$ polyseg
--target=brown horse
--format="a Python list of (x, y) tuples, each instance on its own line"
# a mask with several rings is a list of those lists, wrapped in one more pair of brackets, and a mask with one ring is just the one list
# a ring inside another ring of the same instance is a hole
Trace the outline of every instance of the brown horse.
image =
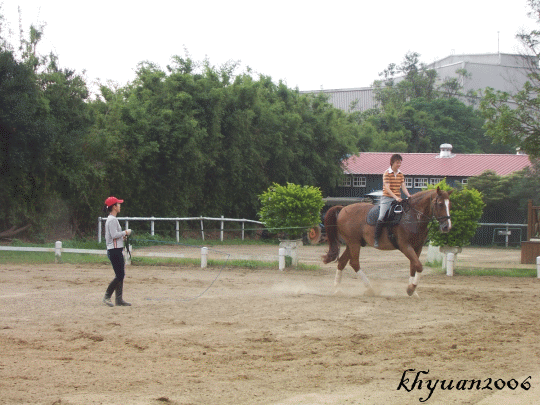
[[(419, 257), (428, 234), (428, 225), (434, 217), (438, 222), (441, 232), (450, 232), (451, 226), (449, 193), (438, 188), (415, 193), (411, 196), (407, 203), (408, 207), (403, 214), (400, 222), (392, 228), (398, 248), (410, 260), (410, 277), (407, 292), (410, 297), (414, 293), (419, 281), (419, 276), (423, 269)], [(366, 203), (357, 203), (346, 206), (336, 206), (331, 208), (325, 216), (324, 223), (329, 245), (329, 252), (322, 257), (324, 264), (329, 263), (338, 259), (338, 265), (334, 284), (337, 289), (341, 281), (342, 271), (348, 262), (355, 271), (359, 273), (367, 287), (371, 289), (369, 281), (365, 275), (360, 269), (359, 256), (361, 247), (374, 244), (375, 226), (367, 223), (368, 213), (374, 204)], [(379, 250), (392, 250), (397, 249), (388, 236), (388, 228), (385, 227), (379, 239)], [(338, 258), (340, 251), (340, 239), (347, 245), (343, 254)]]

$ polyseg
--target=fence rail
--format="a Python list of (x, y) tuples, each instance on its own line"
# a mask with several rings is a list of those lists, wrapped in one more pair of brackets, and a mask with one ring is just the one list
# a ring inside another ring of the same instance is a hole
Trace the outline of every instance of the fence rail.
[(495, 223), (478, 223), (479, 227), (471, 240), (471, 244), (481, 246), (503, 244), (507, 247), (512, 244), (516, 245), (520, 245), (522, 241), (527, 240), (524, 234), (523, 228), (527, 228), (527, 224)]
[[(202, 240), (205, 241), (204, 232), (204, 228), (203, 221), (220, 221), (220, 240), (223, 241), (224, 231), (224, 222), (241, 222), (242, 226), (241, 233), (243, 241), (245, 237), (245, 223), (252, 223), (261, 225), (265, 225), (263, 222), (246, 219), (241, 219), (225, 218), (222, 215), (220, 218), (206, 217), (183, 217), (167, 218), (145, 217), (119, 217), (118, 221), (124, 221), (125, 225), (125, 229), (129, 229), (129, 221), (150, 221), (150, 234), (155, 235), (155, 221), (166, 221), (175, 222), (176, 241), (180, 242), (180, 227), (179, 225), (181, 221), (200, 221), (200, 225)], [(107, 218), (101, 216), (98, 220), (98, 242), (102, 242), (103, 223)]]

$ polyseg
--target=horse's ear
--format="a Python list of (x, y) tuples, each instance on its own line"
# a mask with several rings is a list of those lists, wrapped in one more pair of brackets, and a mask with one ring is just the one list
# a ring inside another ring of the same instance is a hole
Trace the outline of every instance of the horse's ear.
[(441, 193), (441, 190), (439, 186), (438, 185), (436, 190), (438, 195), (442, 194)]

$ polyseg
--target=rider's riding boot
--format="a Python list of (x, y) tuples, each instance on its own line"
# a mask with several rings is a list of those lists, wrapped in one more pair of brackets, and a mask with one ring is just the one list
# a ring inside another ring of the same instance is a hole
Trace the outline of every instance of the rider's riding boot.
[(115, 279), (112, 280), (107, 289), (105, 295), (103, 299), (103, 302), (107, 305), (111, 307), (115, 305), (111, 302), (111, 297), (117, 286), (119, 281), (116, 277)]
[(123, 280), (119, 282), (116, 288), (116, 300), (115, 302), (116, 306), (131, 306), (131, 303), (130, 303), (123, 301), (122, 297), (123, 291)]
[(378, 220), (376, 224), (374, 242), (374, 247), (377, 248), (379, 247), (379, 238), (382, 232), (383, 225), (383, 221), (382, 220)]

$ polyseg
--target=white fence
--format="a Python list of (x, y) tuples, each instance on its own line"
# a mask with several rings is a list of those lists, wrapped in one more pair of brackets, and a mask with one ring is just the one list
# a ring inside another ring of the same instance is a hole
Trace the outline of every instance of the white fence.
[[(0, 246), (0, 251), (13, 251), (55, 253), (55, 263), (61, 262), (62, 253), (96, 254), (105, 255), (108, 253), (105, 249), (86, 249), (64, 248), (63, 249), (61, 241), (55, 241), (55, 248), (29, 247), (22, 247)], [(295, 247), (291, 253), (291, 249), (287, 249), (280, 247), (278, 251), (278, 262), (279, 270), (283, 271), (285, 268), (285, 255), (293, 255), (293, 262), (296, 257)], [(185, 258), (185, 254), (178, 254), (161, 252), (157, 253), (136, 252), (138, 257), (164, 257)], [(201, 268), (206, 268), (208, 261), (208, 247), (201, 247), (200, 253), (201, 255)], [(131, 258), (126, 253), (125, 248), (123, 252), (127, 265), (131, 265)], [(134, 254), (131, 244), (130, 246), (130, 251)], [(540, 276), (540, 269), (539, 271), (539, 278)]]
[[(180, 221), (200, 221), (200, 226), (202, 239), (204, 242), (204, 228), (203, 221), (220, 221), (220, 240), (223, 241), (224, 231), (224, 222), (241, 222), (242, 224), (241, 232), (242, 240), (244, 240), (245, 234), (245, 223), (252, 223), (261, 225), (265, 225), (262, 222), (248, 219), (238, 219), (224, 218), (222, 215), (221, 218), (203, 217), (170, 218), (142, 217), (119, 217), (118, 221), (124, 221), (125, 225), (125, 229), (129, 229), (129, 221), (150, 221), (150, 234), (154, 236), (155, 224), (156, 221), (166, 221), (175, 222), (176, 241), (180, 242)], [(103, 223), (107, 219), (101, 216), (98, 220), (98, 242), (102, 242)]]
[(106, 255), (107, 251), (104, 249), (86, 249), (64, 248), (62, 246), (62, 241), (57, 241), (54, 248), (28, 247), (18, 247), (4, 246), (0, 246), (0, 251), (14, 251), (37, 252), (48, 252), (55, 253), (55, 261), (57, 264), (60, 260), (62, 252), (67, 253), (74, 253), (95, 254)]

